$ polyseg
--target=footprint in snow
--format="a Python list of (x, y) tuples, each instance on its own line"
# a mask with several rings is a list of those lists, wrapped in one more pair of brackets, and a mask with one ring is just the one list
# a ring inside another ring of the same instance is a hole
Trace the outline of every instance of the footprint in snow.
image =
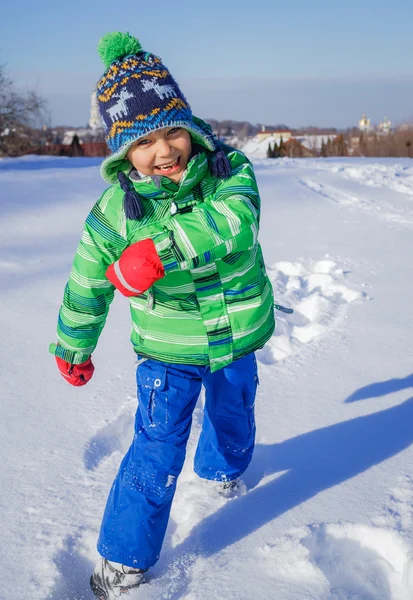
[(258, 359), (266, 365), (281, 360), (297, 352), (303, 344), (307, 344), (327, 333), (343, 317), (346, 305), (362, 297), (362, 293), (350, 288), (345, 281), (347, 273), (340, 269), (335, 261), (326, 258), (318, 261), (307, 260), (302, 262), (280, 262), (266, 269), (272, 282), (276, 301), (292, 307), (295, 311), (291, 316), (277, 311), (277, 326), (276, 331), (264, 349), (257, 353)]
[(133, 398), (124, 405), (121, 413), (101, 427), (93, 436), (86, 445), (83, 458), (85, 467), (89, 471), (93, 471), (100, 465), (105, 458), (117, 451), (126, 452), (127, 446), (132, 439), (133, 435), (134, 413), (136, 409), (136, 400)]
[(413, 479), (407, 475), (401, 475), (389, 495), (389, 499), (380, 514), (373, 517), (370, 525), (353, 523), (315, 524), (294, 529), (287, 535), (267, 543), (259, 549), (260, 563), (267, 574), (277, 580), (277, 585), (296, 583), (295, 588), (302, 586), (306, 593), (311, 590), (315, 597), (331, 600), (410, 600), (413, 596), (413, 565), (412, 540), (413, 510)]
[(268, 575), (277, 580), (277, 584), (296, 582), (295, 588), (302, 586), (307, 593), (310, 589), (317, 597), (334, 600), (409, 600), (413, 595), (413, 562), (410, 555), (411, 549), (408, 543), (397, 532), (383, 528), (359, 524), (342, 523), (338, 524), (317, 524), (294, 530), (289, 535), (260, 547), (261, 565)]

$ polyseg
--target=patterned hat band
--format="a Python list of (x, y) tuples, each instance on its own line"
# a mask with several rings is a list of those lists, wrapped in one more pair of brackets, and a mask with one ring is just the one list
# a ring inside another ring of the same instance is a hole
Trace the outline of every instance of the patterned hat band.
[(116, 152), (123, 146), (149, 133), (162, 127), (166, 127), (179, 121), (184, 122), (192, 122), (192, 113), (189, 104), (169, 72), (162, 64), (159, 58), (147, 53), (126, 57), (113, 63), (97, 85), (97, 94), (100, 112), (106, 133), (107, 143), (112, 152)]

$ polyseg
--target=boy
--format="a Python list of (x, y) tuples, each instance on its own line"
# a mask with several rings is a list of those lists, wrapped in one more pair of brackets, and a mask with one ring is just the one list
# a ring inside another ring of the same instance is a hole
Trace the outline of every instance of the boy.
[(177, 84), (159, 58), (143, 51), (137, 39), (117, 31), (102, 38), (99, 49), (107, 69), (97, 85), (97, 97), (110, 153), (101, 166), (102, 177), (110, 184), (87, 218), (59, 315), (57, 345), (50, 346), (62, 375), (73, 385), (85, 385), (94, 372), (91, 356), (105, 323), (115, 289), (130, 298), (132, 325), (131, 341), (138, 356), (137, 383), (139, 401), (133, 442), (123, 460), (109, 495), (101, 527), (98, 548), (101, 558), (91, 578), (91, 588), (98, 599), (112, 600), (142, 585), (145, 571), (158, 561), (179, 473), (183, 467), (192, 414), (203, 384), (206, 390), (203, 426), (195, 458), (195, 471), (200, 477), (220, 482), (223, 487), (234, 485), (252, 458), (255, 434), (254, 403), (258, 378), (254, 351), (262, 347), (274, 332), (273, 295), (257, 240), (260, 202), (252, 165), (241, 152), (218, 143), (208, 125), (195, 117)]

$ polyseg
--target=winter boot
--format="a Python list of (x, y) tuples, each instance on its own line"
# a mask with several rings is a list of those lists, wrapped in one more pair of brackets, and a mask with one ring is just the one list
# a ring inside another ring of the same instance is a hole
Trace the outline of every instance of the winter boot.
[(215, 487), (220, 495), (226, 498), (232, 498), (238, 495), (238, 493), (243, 491), (243, 487), (245, 487), (245, 483), (244, 485), (239, 478), (237, 478), (231, 481), (217, 482)]
[(117, 563), (113, 563), (107, 560), (102, 557), (96, 566), (93, 574), (90, 580), (90, 586), (95, 596), (100, 600), (115, 600), (119, 598), (125, 598), (129, 597), (129, 591), (135, 590), (144, 583), (144, 570), (131, 568)]

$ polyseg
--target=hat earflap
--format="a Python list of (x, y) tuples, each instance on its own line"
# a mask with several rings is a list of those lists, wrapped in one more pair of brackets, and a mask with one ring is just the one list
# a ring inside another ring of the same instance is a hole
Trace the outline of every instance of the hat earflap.
[(219, 179), (226, 179), (231, 175), (232, 171), (230, 162), (226, 155), (222, 145), (213, 133), (210, 125), (194, 115), (192, 115), (192, 121), (202, 132), (205, 141), (206, 138), (208, 149), (210, 150), (209, 161), (211, 172), (213, 176)]

